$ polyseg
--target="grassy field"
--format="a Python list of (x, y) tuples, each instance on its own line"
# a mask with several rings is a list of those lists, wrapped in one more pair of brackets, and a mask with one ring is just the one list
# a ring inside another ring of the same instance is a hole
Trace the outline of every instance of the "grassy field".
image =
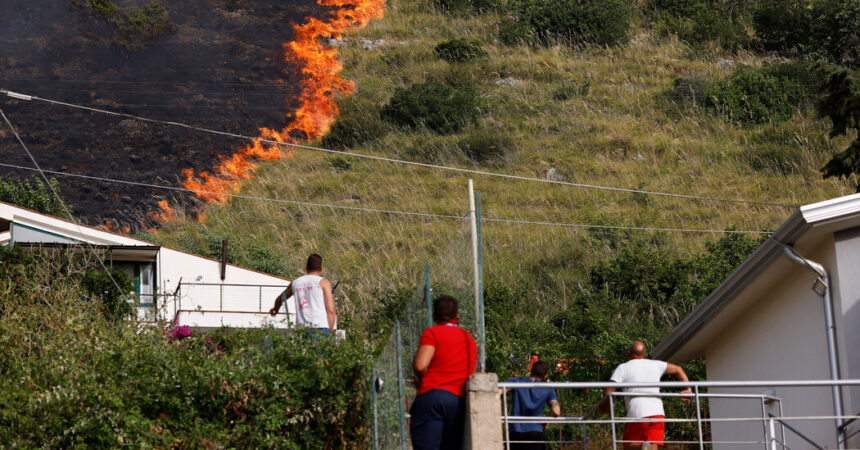
[[(497, 41), (498, 15), (446, 16), (423, 1), (390, 0), (384, 18), (347, 37), (340, 47), (344, 78), (356, 82), (356, 93), (340, 99), (342, 115), (383, 131), (380, 138), (339, 150), (542, 178), (553, 168), (559, 179), (578, 183), (787, 204), (805, 204), (854, 192), (846, 182), (822, 179), (818, 169), (847, 141), (828, 140), (829, 124), (808, 111), (798, 111), (788, 123), (749, 126), (725, 122), (694, 106), (678, 106), (665, 95), (677, 77), (697, 77), (715, 81), (726, 78), (740, 65), (759, 66), (768, 60), (759, 54), (693, 51), (675, 38), (659, 38), (638, 26), (629, 45), (618, 48), (591, 48), (506, 46)], [(340, 308), (357, 321), (375, 309), (377, 292), (416, 284), (425, 264), (430, 264), (434, 279), (461, 286), (470, 280), (468, 224), (462, 220), (352, 211), (251, 200), (235, 199), (208, 208), (204, 222), (182, 219), (166, 224), (156, 237), (168, 245), (191, 248), (207, 233), (229, 235), (237, 252), (254, 243), (264, 243), (280, 258), (285, 276), (298, 276), (308, 252), (322, 253), (329, 277), (342, 282), (339, 294)], [(773, 229), (789, 216), (793, 208), (660, 197), (473, 175), (485, 217), (593, 225), (721, 230), (733, 226), (743, 230)], [(242, 194), (287, 200), (459, 216), (467, 215), (466, 175), (297, 149), (292, 158), (262, 163), (254, 178), (243, 185)], [(529, 285), (536, 311), (567, 308), (566, 299), (578, 290), (590, 264), (614, 254), (618, 237), (598, 230), (491, 222), (483, 224), (486, 277)], [(471, 82), (478, 86), (482, 105), (479, 120), (455, 134), (441, 136), (425, 130), (400, 129), (381, 120), (379, 113), (395, 89), (432, 78), (459, 84)], [(456, 37), (479, 41), (489, 55), (470, 62), (449, 64), (433, 54), (434, 45)], [(684, 255), (701, 250), (712, 233), (657, 232), (656, 241)], [(471, 145), (500, 148), (502, 156), (478, 163), (469, 158), (463, 148)], [(372, 49), (365, 49), (360, 39), (385, 41)]]

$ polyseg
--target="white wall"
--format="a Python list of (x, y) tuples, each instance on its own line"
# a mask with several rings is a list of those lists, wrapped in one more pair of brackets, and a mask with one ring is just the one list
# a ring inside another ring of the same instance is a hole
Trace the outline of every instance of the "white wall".
[[(754, 305), (733, 324), (724, 330), (705, 350), (708, 381), (727, 380), (816, 380), (829, 378), (826, 340), (822, 299), (810, 289), (815, 279), (814, 273), (796, 266), (789, 273), (772, 283), (773, 289), (766, 295), (759, 298)], [(830, 388), (775, 388), (775, 396), (783, 398), (784, 416), (833, 415)], [(760, 423), (717, 423), (713, 424), (713, 440), (763, 440), (763, 430)], [(742, 402), (726, 399), (713, 399), (710, 405), (711, 417), (761, 417), (761, 407), (759, 402)], [(836, 438), (833, 420), (795, 422), (791, 424), (823, 445), (834, 446)], [(818, 254), (803, 255), (822, 263), (827, 267), (832, 267), (833, 247), (832, 241), (820, 248)], [(812, 448), (787, 432), (788, 446), (793, 449)], [(761, 394), (766, 388), (734, 389), (729, 391)], [(758, 448), (762, 446), (748, 446), (726, 445), (714, 447), (719, 449)], [(725, 390), (712, 389), (712, 392), (729, 392)]]
[[(849, 379), (860, 379), (860, 228), (835, 233), (837, 264), (831, 272), (834, 295), (834, 311), (836, 316), (837, 344), (839, 348), (841, 377)], [(843, 406), (845, 414), (860, 414), (860, 387), (845, 387), (843, 391)], [(848, 436), (860, 429), (860, 424), (856, 422), (848, 428)], [(850, 447), (860, 447), (860, 432), (851, 443)]]

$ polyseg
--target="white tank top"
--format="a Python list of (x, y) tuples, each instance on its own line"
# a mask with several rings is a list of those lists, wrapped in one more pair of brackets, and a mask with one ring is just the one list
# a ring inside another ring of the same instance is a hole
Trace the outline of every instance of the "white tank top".
[(314, 328), (329, 328), (326, 314), (323, 290), (320, 286), (320, 282), (323, 278), (317, 275), (304, 275), (294, 280), (291, 285), (296, 308), (296, 324)]

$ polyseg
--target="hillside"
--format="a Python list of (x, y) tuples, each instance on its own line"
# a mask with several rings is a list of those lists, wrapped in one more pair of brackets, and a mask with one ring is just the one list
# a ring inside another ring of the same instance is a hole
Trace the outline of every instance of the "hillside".
[[(373, 137), (347, 147), (335, 138), (322, 143), (352, 152), (542, 178), (552, 171), (557, 179), (579, 183), (783, 204), (804, 204), (853, 192), (847, 183), (821, 177), (819, 169), (846, 141), (828, 139), (829, 124), (807, 109), (799, 110), (785, 123), (751, 125), (728, 122), (694, 106), (676, 104), (666, 97), (678, 77), (725, 80), (741, 65), (759, 67), (774, 59), (748, 52), (696, 51), (673, 37), (660, 37), (644, 27), (636, 27), (629, 45), (614, 48), (505, 46), (497, 40), (498, 14), (447, 15), (424, 2), (388, 1), (385, 17), (338, 44), (346, 79), (356, 82), (356, 94), (339, 99), (343, 121), (354, 120)], [(346, 309), (360, 319), (373, 309), (375, 291), (414, 284), (426, 262), (440, 279), (450, 282), (469, 280), (468, 229), (463, 221), (338, 210), (233, 198), (222, 205), (210, 206), (202, 223), (187, 219), (169, 223), (154, 237), (168, 244), (205, 250), (207, 236), (229, 236), (239, 257), (253, 259), (244, 248), (265, 243), (265, 254), (290, 277), (298, 274), (304, 255), (316, 250), (325, 256), (329, 275), (343, 283), (341, 297)], [(777, 227), (791, 212), (791, 208), (633, 194), (473, 175), (482, 198), (484, 217), (546, 222), (638, 227), (759, 230)], [(295, 149), (294, 157), (264, 164), (243, 187), (242, 194), (296, 201), (463, 216), (468, 211), (465, 174)], [(575, 295), (591, 264), (615, 253), (610, 236), (575, 228), (489, 222), (483, 224), (486, 277), (529, 286), (538, 310), (557, 307), (559, 300)], [(478, 120), (457, 132), (443, 136), (423, 129), (398, 128), (380, 119), (380, 111), (396, 89), (431, 78), (475, 83), (481, 102)], [(449, 63), (434, 55), (433, 46), (455, 37), (478, 41), (489, 55), (471, 62)], [(680, 256), (698, 251), (718, 234), (661, 232), (658, 240)], [(500, 154), (482, 162), (468, 157), (464, 146), (500, 148)]]

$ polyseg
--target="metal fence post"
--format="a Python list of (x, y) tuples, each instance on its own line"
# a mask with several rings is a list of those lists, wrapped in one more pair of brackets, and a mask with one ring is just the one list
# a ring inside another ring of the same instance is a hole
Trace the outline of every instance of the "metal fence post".
[(372, 413), (372, 428), (373, 450), (379, 450), (378, 424), (378, 417), (376, 383), (376, 377), (377, 379), (375, 368), (372, 368), (371, 373), (371, 381), (370, 385), (371, 391)]
[(425, 264), (425, 299), (427, 307), (427, 327), (433, 327), (432, 308), (431, 290), (430, 277), (430, 268), (429, 264)]
[(615, 425), (614, 408), (614, 399), (611, 393), (609, 397), (610, 409), (610, 423), (611, 427), (612, 445), (613, 450), (617, 450), (617, 445), (616, 441), (617, 441)]
[(587, 424), (583, 424), (582, 426), (583, 440), (583, 450), (587, 450)]
[(695, 386), (694, 389), (696, 408), (697, 426), (698, 432), (699, 446), (700, 450), (704, 450), (702, 426), (700, 404), (699, 390), (698, 386)]
[(505, 440), (505, 449), (508, 450), (510, 449), (510, 439), (508, 418), (507, 397), (507, 388), (503, 388), (503, 397), (502, 395), (503, 403), (504, 422)]
[(403, 374), (402, 361), (401, 327), (399, 318), (395, 323), (396, 337), (397, 344), (396, 349), (398, 376), (399, 402), (399, 413), (401, 450), (407, 450), (406, 440), (405, 413), (405, 394)]
[(479, 311), (479, 316), (476, 321), (480, 331), (480, 350), (479, 348), (480, 359), (479, 363), (481, 372), (486, 372), (486, 361), (485, 344), (486, 340), (484, 314), (483, 270), (482, 231), (481, 223), (482, 219), (480, 194), (475, 192), (476, 212), (476, 225), (478, 248), (478, 270), (479, 274), (478, 279)]

